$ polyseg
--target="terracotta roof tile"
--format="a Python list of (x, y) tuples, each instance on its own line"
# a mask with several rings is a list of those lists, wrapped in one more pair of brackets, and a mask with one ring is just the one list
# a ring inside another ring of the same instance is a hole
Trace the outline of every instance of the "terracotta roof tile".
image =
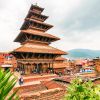
[(34, 5), (32, 4), (30, 9), (35, 8), (33, 9), (37, 8), (42, 11), (45, 9), (36, 5)]
[(67, 68), (68, 64), (67, 66), (67, 63), (54, 63), (53, 68)]
[(35, 12), (31, 10), (30, 9), (28, 14), (31, 12), (36, 14), (40, 16), (42, 16), (48, 18), (48, 16), (41, 14)]
[(47, 45), (42, 45), (32, 44), (28, 45), (30, 44), (26, 44), (14, 50), (14, 52), (26, 52), (37, 53), (41, 53), (54, 54), (68, 54), (65, 52), (60, 50)]
[(63, 60), (63, 61), (66, 60), (68, 59), (62, 57), (58, 57), (55, 59), (56, 61)]
[(51, 38), (58, 39), (58, 40), (61, 39), (57, 37), (47, 33), (40, 31), (29, 29), (27, 30), (22, 30), (21, 32), (25, 33), (30, 34), (36, 35), (43, 36)]
[(50, 27), (51, 28), (54, 26), (49, 24), (48, 24), (34, 19), (28, 18), (25, 19), (31, 21), (32, 21), (37, 23), (45, 25)]
[(61, 39), (57, 37), (47, 33), (40, 31), (29, 29), (25, 30), (21, 30), (21, 31), (17, 37), (17, 38), (13, 41), (18, 42), (18, 39), (22, 37), (19, 36), (22, 36), (23, 32), (25, 34), (28, 34), (40, 36), (50, 38), (55, 40), (59, 40)]

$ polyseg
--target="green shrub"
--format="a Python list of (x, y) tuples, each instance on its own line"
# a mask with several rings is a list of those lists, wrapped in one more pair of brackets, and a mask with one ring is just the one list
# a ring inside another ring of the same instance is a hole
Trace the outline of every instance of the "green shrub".
[(73, 80), (69, 86), (68, 85), (66, 96), (65, 94), (64, 100), (100, 100), (100, 85), (96, 86), (95, 87), (91, 81), (85, 82), (82, 81), (82, 79), (78, 78), (74, 80)]

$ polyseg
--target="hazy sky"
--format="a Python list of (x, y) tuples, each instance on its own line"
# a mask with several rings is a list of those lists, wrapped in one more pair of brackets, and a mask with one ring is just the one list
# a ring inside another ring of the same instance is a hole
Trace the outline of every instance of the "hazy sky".
[(21, 31), (19, 30), (29, 9), (31, 5), (37, 2), (39, 6), (45, 8), (43, 14), (50, 16), (48, 20), (46, 22), (51, 24), (55, 27), (48, 31), (48, 33), (55, 35), (61, 38), (61, 40), (54, 43), (51, 45), (66, 51), (72, 49), (76, 48), (95, 49), (100, 49), (100, 0), (0, 0), (0, 51), (10, 51), (20, 46), (18, 43), (14, 43), (13, 41), (19, 33)]

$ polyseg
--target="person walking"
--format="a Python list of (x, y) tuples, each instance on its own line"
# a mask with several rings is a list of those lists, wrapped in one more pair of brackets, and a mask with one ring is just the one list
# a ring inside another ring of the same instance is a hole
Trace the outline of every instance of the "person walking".
[(22, 85), (24, 82), (22, 75), (19, 79), (19, 85)]

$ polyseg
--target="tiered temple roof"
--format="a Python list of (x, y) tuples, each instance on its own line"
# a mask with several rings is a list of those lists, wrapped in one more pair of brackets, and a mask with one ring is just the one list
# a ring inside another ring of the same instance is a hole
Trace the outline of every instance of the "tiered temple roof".
[(56, 59), (55, 57), (55, 61), (66, 61), (68, 59), (61, 57), (57, 57)]
[(43, 22), (49, 17), (42, 14), (41, 15), (31, 10), (29, 10), (29, 12), (26, 18), (30, 18), (38, 20)]
[(41, 31), (29, 29), (25, 30), (21, 30), (21, 32), (20, 33), (14, 41), (17, 42), (21, 42), (19, 41), (23, 38), (21, 37), (24, 37), (24, 34), (28, 34), (34, 36), (38, 36), (47, 38), (53, 40), (51, 41), (55, 41), (61, 39), (57, 37), (47, 33)]
[(21, 29), (22, 30), (30, 28), (30, 29), (39, 30), (45, 32), (54, 26), (51, 25), (46, 23), (44, 23), (42, 22), (34, 19), (28, 18), (26, 18), (25, 21), (22, 26)]
[(16, 49), (15, 52), (26, 52), (35, 53), (39, 53), (52, 54), (62, 54), (60, 55), (65, 54), (67, 53), (60, 50), (50, 46), (46, 45), (34, 44), (30, 44), (28, 43)]
[(45, 9), (36, 5), (31, 5), (30, 10), (31, 10), (37, 13), (41, 14), (43, 11)]
[[(52, 28), (54, 26), (46, 23), (45, 24), (45, 20), (49, 17), (42, 14), (42, 13), (44, 9), (36, 5), (31, 5), (31, 6), (27, 15), (21, 28), (19, 29), (21, 30), (20, 32), (14, 41), (17, 42), (18, 42), (22, 45), (14, 50), (13, 50), (12, 54), (17, 58), (17, 62), (19, 70), (21, 73), (27, 75), (25, 74), (40, 73), (54, 73), (55, 69), (60, 69), (61, 73), (66, 68), (65, 59), (60, 57), (62, 55), (68, 54), (67, 53), (63, 51), (58, 49), (51, 46), (50, 45), (51, 43), (55, 41), (60, 40), (61, 39), (57, 37), (47, 33), (46, 31)], [(59, 58), (56, 58), (57, 57)]]
[(36, 5), (31, 5), (31, 6), (27, 15), (23, 24), (21, 28), (21, 31), (17, 37), (14, 41), (16, 42), (20, 42), (22, 45), (22, 46), (18, 48), (13, 51), (13, 54), (18, 53), (32, 53), (47, 54), (60, 55), (67, 54), (67, 53), (63, 51), (50, 46), (49, 45), (51, 42), (59, 40), (60, 38), (57, 37), (47, 33), (45, 33), (45, 32), (54, 26), (51, 25), (43, 22), (49, 17), (44, 15), (43, 16), (42, 11), (45, 9), (43, 8), (42, 8)]

